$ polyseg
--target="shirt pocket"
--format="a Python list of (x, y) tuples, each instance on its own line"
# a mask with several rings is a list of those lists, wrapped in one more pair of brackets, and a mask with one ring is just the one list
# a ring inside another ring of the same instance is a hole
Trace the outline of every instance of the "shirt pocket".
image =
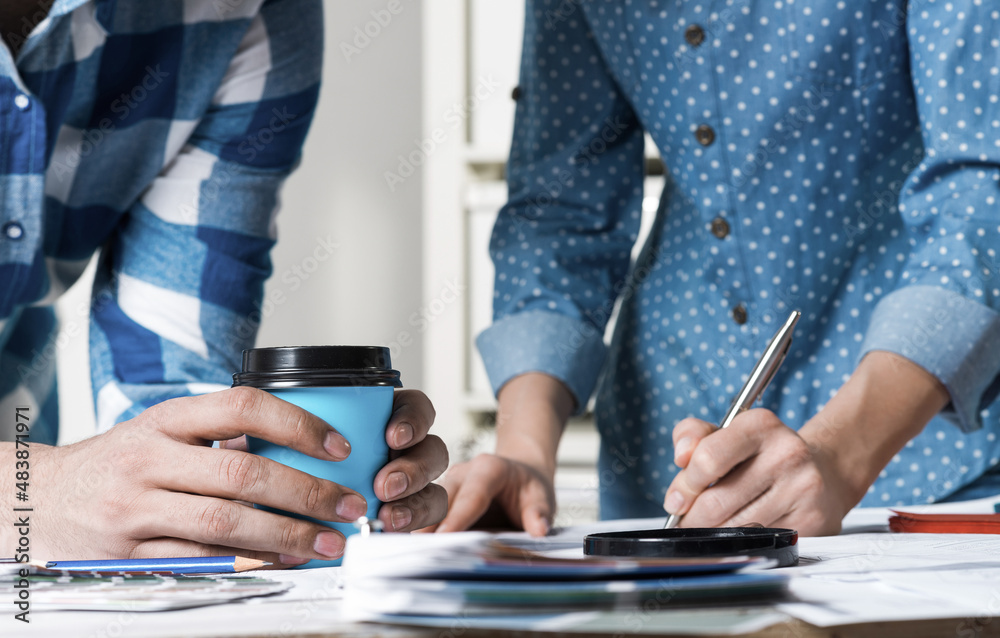
[(819, 89), (867, 88), (871, 83), (873, 75), (873, 47), (879, 46), (878, 38), (886, 39), (872, 25), (870, 2), (852, 2), (848, 0), (778, 0), (785, 14), (785, 22), (777, 31), (787, 56), (789, 72), (798, 80), (814, 85)]

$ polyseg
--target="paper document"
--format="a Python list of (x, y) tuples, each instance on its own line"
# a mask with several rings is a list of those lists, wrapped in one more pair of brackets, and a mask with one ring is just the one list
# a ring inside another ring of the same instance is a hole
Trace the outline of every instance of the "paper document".
[[(267, 596), (290, 589), (292, 583), (282, 583), (262, 576), (227, 574), (201, 576), (142, 574), (122, 576), (99, 576), (93, 573), (73, 573), (30, 566), (3, 564), (0, 568), (0, 613), (15, 614), (13, 602), (18, 599), (19, 592), (27, 590), (30, 595), (30, 610), (36, 611), (73, 610), (146, 612), (188, 608), (225, 603), (257, 596)], [(29, 572), (27, 576), (20, 575), (22, 568)]]
[(584, 609), (605, 609), (639, 605), (649, 601), (663, 608), (699, 603), (744, 600), (751, 598), (778, 600), (785, 590), (787, 577), (775, 571), (761, 571), (775, 562), (753, 557), (658, 559), (615, 559), (582, 555), (582, 537), (574, 540), (575, 549), (558, 547), (558, 542), (536, 544), (536, 551), (509, 545), (484, 532), (441, 535), (391, 535), (354, 536), (349, 539), (344, 561), (345, 605), (356, 619), (369, 619), (385, 614), (468, 616), (503, 613), (546, 613)]

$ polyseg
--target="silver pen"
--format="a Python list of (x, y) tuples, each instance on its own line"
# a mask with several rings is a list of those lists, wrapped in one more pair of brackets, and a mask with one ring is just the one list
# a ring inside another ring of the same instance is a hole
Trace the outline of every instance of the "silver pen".
[[(754, 403), (760, 398), (786, 357), (790, 347), (795, 326), (801, 315), (800, 311), (794, 310), (784, 324), (770, 341), (738, 395), (735, 397), (721, 423), (719, 429), (728, 427), (739, 414), (751, 408)], [(663, 529), (673, 529), (680, 523), (683, 515), (670, 514)]]

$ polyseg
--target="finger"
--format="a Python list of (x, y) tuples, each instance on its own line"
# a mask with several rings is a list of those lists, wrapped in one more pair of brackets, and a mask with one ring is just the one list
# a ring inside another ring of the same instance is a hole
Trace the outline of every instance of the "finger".
[(758, 521), (769, 522), (773, 517), (773, 511), (768, 511), (776, 505), (770, 494), (774, 481), (774, 476), (768, 472), (763, 472), (751, 461), (736, 467), (722, 479), (698, 495), (685, 515), (683, 521), (683, 527), (705, 527), (738, 526), (741, 521)]
[(475, 461), (455, 488), (448, 484), (449, 507), (446, 515), (437, 528), (437, 532), (449, 532), (466, 530), (474, 524), (486, 513), (495, 497), (503, 488), (503, 467), (488, 457), (484, 457)]
[(835, 534), (841, 531), (841, 516), (836, 508), (819, 496), (825, 492), (825, 487), (822, 474), (812, 465), (798, 468), (781, 468), (771, 473), (781, 477), (781, 485), (772, 485), (768, 491), (752, 502), (748, 503), (740, 515), (746, 514), (770, 527), (789, 527), (797, 530), (804, 536)]
[(323, 521), (350, 522), (365, 514), (367, 507), (366, 499), (356, 491), (300, 471), (267, 458), (236, 450), (223, 450), (183, 445), (183, 449), (172, 455), (175, 461), (169, 464), (154, 464), (147, 469), (153, 484), (168, 490), (256, 503), (312, 517)]
[(553, 515), (553, 507), (543, 487), (537, 483), (531, 483), (525, 492), (521, 494), (521, 504), (520, 519), (521, 527), (532, 536), (537, 537), (545, 536), (550, 532)]
[(759, 443), (756, 429), (745, 427), (731, 427), (716, 432), (710, 437), (704, 438), (695, 449), (687, 466), (676, 475), (665, 496), (664, 507), (670, 514), (685, 514), (699, 495), (711, 485), (717, 482), (738, 465), (759, 452)]
[(378, 517), (386, 530), (397, 532), (404, 532), (423, 528), (439, 523), (445, 516), (448, 510), (448, 496), (446, 490), (440, 485), (430, 484), (421, 491), (407, 497), (382, 506), (379, 512)]
[[(450, 508), (453, 497), (460, 487), (469, 464), (467, 463), (461, 463), (453, 467), (447, 469), (440, 479), (439, 484), (445, 488)], [(413, 530), (414, 533), (435, 533), (439, 529), (440, 521), (422, 528)]]
[(702, 420), (693, 418), (685, 418), (674, 427), (672, 434), (674, 447), (674, 462), (679, 468), (684, 468), (689, 464), (691, 453), (701, 440), (718, 429), (712, 424)]
[(246, 438), (245, 436), (241, 436), (232, 439), (224, 440), (217, 442), (220, 444), (217, 446), (221, 449), (226, 449), (246, 451), (248, 448)]
[(313, 457), (328, 460), (342, 460), (350, 454), (350, 444), (323, 420), (297, 406), (282, 400), (262, 390), (248, 387), (236, 387), (227, 390), (194, 397), (187, 397), (169, 400), (147, 409), (143, 416), (151, 420), (155, 427), (176, 440), (203, 445), (211, 441), (230, 439), (246, 434), (298, 450)]
[(141, 538), (173, 537), (207, 545), (221, 545), (245, 550), (251, 550), (309, 559), (331, 560), (342, 556), (345, 544), (344, 536), (337, 531), (312, 522), (245, 506), (223, 499), (161, 491), (157, 493), (151, 507), (141, 512), (136, 512), (133, 519), (135, 535)]
[(423, 440), (426, 436), (435, 419), (436, 413), (428, 397), (422, 392), (415, 390), (399, 390), (394, 393), (394, 402), (393, 411), (386, 428), (386, 441), (391, 449), (400, 450), (413, 446)]
[(262, 569), (282, 569), (303, 564), (310, 559), (279, 555), (272, 552), (264, 552), (217, 545), (208, 545), (181, 539), (163, 537), (142, 541), (134, 548), (127, 558), (133, 559), (156, 558), (165, 558), (181, 556), (199, 557), (208, 556), (230, 556), (237, 555), (242, 557), (264, 561), (272, 564), (262, 567)]
[(397, 458), (391, 461), (378, 472), (374, 480), (375, 493), (382, 502), (394, 501), (419, 492), (444, 472), (448, 465), (448, 453), (445, 445), (439, 437), (431, 435), (426, 438)]
[(522, 526), (526, 532), (535, 537), (542, 537), (548, 535), (551, 528), (551, 514), (547, 511), (548, 507), (540, 507), (536, 504), (522, 509), (521, 518)]

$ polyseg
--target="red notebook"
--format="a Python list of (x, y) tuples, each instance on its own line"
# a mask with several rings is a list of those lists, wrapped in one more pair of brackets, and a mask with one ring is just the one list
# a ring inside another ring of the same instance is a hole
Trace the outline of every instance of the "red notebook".
[(889, 517), (889, 526), (891, 532), (928, 533), (961, 533), (1000, 534), (1000, 514), (919, 514), (892, 510), (896, 516)]

